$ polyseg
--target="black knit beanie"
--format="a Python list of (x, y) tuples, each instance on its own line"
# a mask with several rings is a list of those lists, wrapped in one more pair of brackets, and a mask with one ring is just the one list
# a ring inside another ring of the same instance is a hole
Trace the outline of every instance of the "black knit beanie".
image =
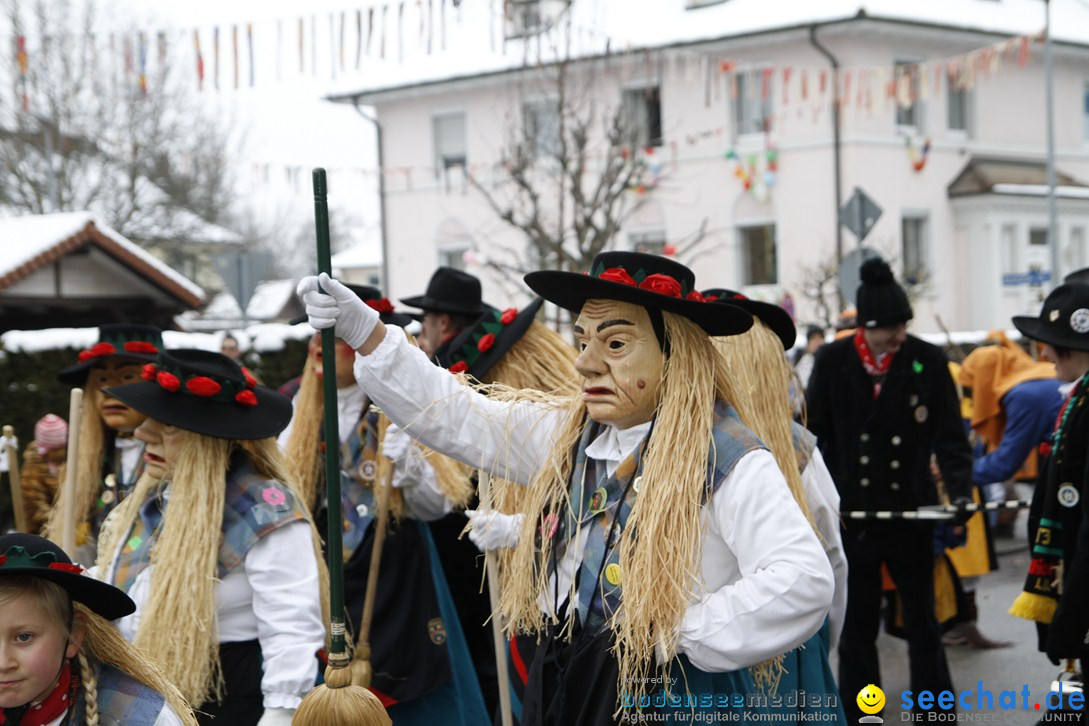
[(892, 271), (887, 263), (879, 258), (871, 258), (862, 265), (860, 271), (861, 284), (857, 291), (856, 302), (859, 326), (870, 329), (891, 326), (903, 323), (913, 318), (913, 313), (905, 292), (895, 280)]

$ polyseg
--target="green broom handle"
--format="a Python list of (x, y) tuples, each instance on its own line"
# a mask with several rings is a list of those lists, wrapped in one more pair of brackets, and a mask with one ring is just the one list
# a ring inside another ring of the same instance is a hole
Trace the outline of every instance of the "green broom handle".
[[(337, 408), (335, 333), (331, 327), (321, 331), (324, 413), (325, 471), (327, 502), (327, 539), (330, 605), (330, 656), (347, 653), (343, 601), (342, 542), (339, 449), (339, 430)], [(331, 258), (326, 171), (317, 167), (313, 172), (313, 181), (318, 273), (324, 272), (331, 275)]]

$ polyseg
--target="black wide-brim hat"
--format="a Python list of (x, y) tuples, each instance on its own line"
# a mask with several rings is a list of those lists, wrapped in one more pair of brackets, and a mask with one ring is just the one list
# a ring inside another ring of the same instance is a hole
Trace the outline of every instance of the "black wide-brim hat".
[(519, 312), (515, 307), (504, 310), (490, 309), (475, 324), (464, 330), (453, 339), (439, 363), (454, 373), (467, 372), (479, 380), (524, 336), (544, 302), (542, 298), (538, 298)]
[(81, 386), (85, 383), (90, 370), (94, 365), (115, 356), (142, 362), (154, 361), (163, 346), (161, 330), (155, 326), (136, 324), (121, 323), (100, 325), (98, 342), (91, 347), (80, 352), (77, 363), (60, 371), (57, 376), (62, 383), (75, 386)]
[(252, 440), (276, 436), (288, 425), (293, 411), (290, 400), (273, 390), (257, 384), (247, 371), (225, 355), (205, 350), (180, 349), (162, 352), (156, 363), (145, 365), (143, 375), (144, 381), (105, 389), (107, 393), (134, 409), (165, 424), (215, 438)]
[(1021, 333), (1030, 338), (1054, 346), (1083, 351), (1089, 351), (1089, 284), (1073, 282), (1055, 288), (1045, 300), (1039, 317), (1014, 316), (1011, 321)]
[(788, 312), (780, 306), (769, 303), (753, 300), (736, 291), (722, 288), (712, 288), (701, 292), (706, 301), (713, 302), (726, 303), (743, 309), (749, 312), (772, 330), (780, 340), (785, 350), (791, 349), (797, 341), (797, 329)]
[(0, 536), (0, 578), (12, 576), (27, 576), (48, 580), (63, 588), (73, 600), (80, 603), (107, 620), (115, 620), (131, 614), (137, 609), (132, 599), (120, 589), (87, 575), (81, 567), (74, 565), (66, 553), (52, 541), (36, 535), (23, 533), (11, 533)]
[(524, 280), (531, 289), (546, 300), (573, 312), (579, 313), (586, 301), (593, 299), (617, 300), (681, 315), (693, 321), (713, 337), (745, 333), (753, 323), (750, 312), (729, 304), (705, 302), (694, 286), (694, 273), (682, 264), (658, 255), (621, 251), (602, 252), (595, 257), (588, 274), (562, 271), (540, 271), (527, 274)]
[[(342, 283), (365, 303), (369, 306), (378, 311), (381, 322), (387, 325), (395, 325), (403, 328), (413, 322), (413, 317), (407, 313), (396, 312), (388, 298), (376, 287), (346, 283)], [(289, 323), (293, 325), (306, 322), (308, 318), (305, 314), (290, 320)]]
[(482, 301), (481, 283), (477, 277), (463, 271), (448, 267), (440, 267), (433, 274), (423, 295), (400, 298), (400, 303), (427, 311), (464, 315), (481, 315), (491, 308)]

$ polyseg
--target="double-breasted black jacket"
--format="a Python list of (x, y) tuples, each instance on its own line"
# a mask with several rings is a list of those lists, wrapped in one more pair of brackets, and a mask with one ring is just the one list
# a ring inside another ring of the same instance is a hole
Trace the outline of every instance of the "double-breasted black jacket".
[(939, 348), (909, 335), (897, 353), (883, 382), (879, 397), (874, 399), (872, 379), (864, 369), (851, 336), (824, 346), (818, 353), (807, 391), (808, 427), (818, 437), (819, 448), (840, 493), (842, 510), (909, 510), (939, 502), (929, 467), (930, 456), (935, 453), (950, 499), (970, 495), (972, 455), (960, 414), (960, 405), (945, 356)]

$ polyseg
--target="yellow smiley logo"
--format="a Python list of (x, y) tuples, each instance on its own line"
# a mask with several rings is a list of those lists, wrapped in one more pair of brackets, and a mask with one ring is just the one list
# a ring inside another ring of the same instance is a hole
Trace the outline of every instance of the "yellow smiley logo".
[(867, 714), (875, 714), (881, 711), (885, 704), (885, 695), (882, 689), (873, 684), (869, 684), (860, 690), (857, 696), (857, 704), (861, 711)]

